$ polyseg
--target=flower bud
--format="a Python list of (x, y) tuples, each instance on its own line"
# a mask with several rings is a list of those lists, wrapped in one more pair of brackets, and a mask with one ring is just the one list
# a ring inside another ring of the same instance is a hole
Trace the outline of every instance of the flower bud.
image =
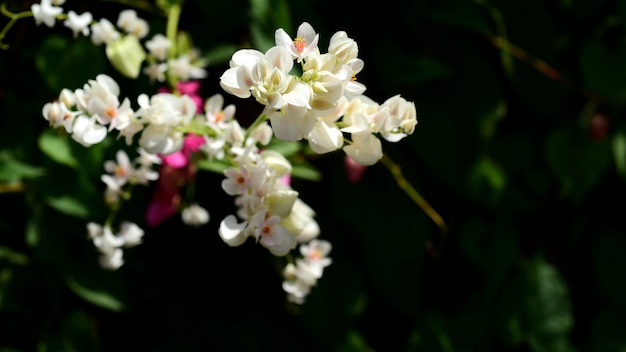
[(106, 54), (110, 62), (118, 71), (127, 77), (132, 78), (137, 78), (143, 62), (146, 57), (146, 53), (136, 36), (132, 35), (127, 35), (125, 36), (108, 42), (106, 46)]
[(290, 162), (280, 153), (276, 151), (267, 149), (269, 150), (263, 150), (260, 155), (266, 163), (268, 167), (275, 170), (277, 177), (281, 177), (287, 174), (290, 174), (292, 170), (292, 166)]

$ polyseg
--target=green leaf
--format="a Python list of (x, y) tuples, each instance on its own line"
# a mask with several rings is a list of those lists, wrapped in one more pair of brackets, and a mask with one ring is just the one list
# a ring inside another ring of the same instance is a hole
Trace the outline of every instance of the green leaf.
[(302, 148), (302, 144), (300, 143), (287, 142), (279, 140), (274, 138), (267, 146), (268, 149), (274, 150), (280, 153), (287, 158), (294, 155), (299, 152)]
[(125, 305), (117, 298), (111, 294), (111, 293), (101, 289), (88, 287), (78, 282), (73, 277), (68, 277), (65, 282), (71, 290), (79, 296), (89, 302), (97, 306), (114, 311), (119, 312), (123, 311), (125, 309)]
[(626, 179), (626, 133), (622, 131), (614, 134), (612, 140), (612, 144), (613, 156), (615, 164), (617, 171), (622, 177)]
[(10, 150), (0, 150), (0, 180), (13, 182), (25, 179), (31, 179), (36, 178), (44, 174), (43, 168), (33, 166), (16, 159)]
[(224, 161), (215, 159), (213, 160), (199, 160), (197, 163), (197, 168), (221, 174), (223, 174), (224, 171), (231, 166), (230, 164)]
[(239, 48), (238, 46), (231, 44), (222, 44), (220, 45), (214, 46), (203, 55), (205, 59), (207, 59), (209, 66), (221, 66), (226, 63), (228, 63), (232, 56)]
[(578, 200), (582, 198), (589, 190), (595, 186), (607, 169), (611, 161), (611, 153), (609, 141), (597, 142), (590, 141), (581, 131), (576, 130), (560, 129), (553, 133), (549, 138), (547, 144), (547, 155), (548, 161), (552, 170), (561, 181), (561, 190), (563, 194), (571, 196)]
[(294, 163), (292, 166), (292, 177), (299, 178), (311, 181), (320, 181), (322, 177), (321, 173), (313, 166), (309, 164), (304, 162)]
[(621, 45), (614, 49), (610, 49), (602, 42), (595, 38), (581, 46), (580, 63), (580, 69), (583, 75), (586, 87), (591, 91), (602, 96), (615, 103), (619, 104), (626, 100), (626, 87), (623, 83), (626, 79), (626, 68), (623, 64), (626, 60), (626, 46)]
[(58, 196), (49, 196), (45, 198), (45, 202), (50, 206), (60, 212), (69, 215), (82, 218), (88, 218), (90, 214), (88, 205), (82, 201), (76, 198), (69, 195), (62, 195)]
[(488, 157), (484, 156), (475, 163), (468, 176), (468, 191), (470, 195), (475, 201), (490, 205), (495, 205), (499, 199), (507, 184), (507, 178), (505, 173), (495, 161)]
[(72, 142), (66, 134), (61, 134), (59, 130), (48, 129), (41, 133), (38, 142), (39, 148), (47, 155), (56, 162), (70, 167), (74, 169), (79, 169), (80, 164), (72, 152), (70, 144)]
[(537, 258), (528, 263), (526, 269), (528, 289), (526, 297), (526, 311), (528, 322), (528, 342), (531, 347), (532, 351), (560, 352), (573, 351), (572, 347), (569, 342), (569, 334), (574, 322), (571, 310), (571, 303), (567, 286), (556, 268), (541, 258)]
[(102, 48), (96, 46), (87, 38), (80, 37), (73, 39), (69, 39), (65, 36), (49, 34), (37, 50), (36, 65), (41, 75), (45, 80), (50, 90), (54, 92), (59, 92), (64, 88), (74, 89), (82, 86), (89, 79), (103, 72), (105, 68), (105, 62), (104, 57), (101, 52)]

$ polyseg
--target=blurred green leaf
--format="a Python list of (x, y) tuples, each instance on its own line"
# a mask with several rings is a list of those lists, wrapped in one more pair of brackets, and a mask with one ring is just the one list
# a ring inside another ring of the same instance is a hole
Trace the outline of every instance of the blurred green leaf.
[(477, 202), (492, 206), (496, 204), (505, 188), (507, 184), (507, 176), (499, 165), (489, 157), (484, 156), (477, 161), (469, 172), (468, 177), (468, 192), (473, 199)]
[(298, 162), (294, 162), (292, 165), (292, 177), (299, 178), (311, 181), (320, 181), (322, 177), (321, 173), (314, 166), (310, 164), (305, 161)]
[[(126, 308), (125, 304), (117, 297), (115, 297), (112, 293), (107, 291), (103, 284), (93, 285), (97, 287), (91, 287), (84, 283), (80, 283), (72, 277), (68, 277), (66, 280), (67, 285), (72, 291), (85, 300), (97, 306), (114, 311), (119, 312), (124, 311)], [(95, 281), (93, 277), (88, 282), (93, 284)]]
[(6, 246), (0, 246), (0, 260), (5, 260), (9, 263), (15, 265), (28, 265), (28, 258), (25, 254), (17, 252), (14, 250)]
[(75, 142), (69, 138), (68, 134), (61, 134), (60, 131), (52, 129), (47, 129), (40, 134), (38, 142), (39, 148), (47, 155), (56, 162), (70, 167), (74, 169), (79, 168), (80, 164), (73, 153), (70, 144)]
[(297, 36), (291, 24), (291, 16), (289, 10), (289, 2), (285, 0), (249, 0), (250, 8), (249, 12), (250, 18), (250, 29), (253, 47), (263, 52), (275, 45), (275, 39), (274, 35), (276, 29), (283, 28), (293, 39)]
[(199, 169), (205, 170), (221, 174), (228, 168), (232, 166), (231, 165), (224, 161), (215, 159), (213, 160), (199, 160), (196, 164)]
[(55, 34), (51, 34), (46, 37), (36, 53), (36, 66), (51, 92), (59, 93), (64, 88), (72, 89), (80, 88), (90, 79), (103, 72), (105, 68), (105, 61), (102, 48), (95, 45), (87, 38), (81, 37), (73, 39), (68, 37)]
[(623, 83), (626, 79), (626, 68), (623, 64), (626, 59), (626, 47), (623, 43), (616, 48), (609, 49), (606, 45), (596, 37), (581, 45), (580, 62), (580, 69), (583, 75), (585, 86), (593, 92), (615, 103), (619, 104), (626, 100), (626, 87)]
[(302, 150), (302, 143), (292, 143), (283, 141), (273, 138), (267, 146), (268, 149), (274, 150), (280, 153), (287, 158), (294, 155)]
[(519, 254), (519, 245), (516, 233), (513, 229), (507, 228), (493, 224), (488, 224), (476, 218), (472, 218), (465, 223), (461, 225), (459, 232), (460, 242), (465, 252), (482, 270), (492, 275), (493, 279), (502, 278), (518, 259)]
[(568, 287), (558, 269), (541, 258), (537, 257), (526, 264), (527, 283), (526, 300), (526, 308), (528, 323), (527, 339), (532, 351), (541, 352), (557, 352), (574, 351), (569, 339), (570, 332), (574, 324)]
[(561, 190), (564, 195), (573, 196), (575, 200), (580, 200), (592, 188), (593, 188), (605, 173), (611, 161), (611, 154), (610, 145), (608, 141), (597, 142), (591, 141), (584, 134), (577, 130), (560, 129), (554, 132), (549, 138), (547, 144), (547, 158), (551, 169), (559, 179), (561, 183)]
[(17, 159), (10, 150), (0, 150), (0, 180), (13, 182), (25, 179), (31, 179), (36, 178), (44, 174), (44, 170), (40, 167), (37, 167), (23, 162)]
[(228, 63), (233, 55), (239, 48), (238, 46), (231, 44), (221, 44), (213, 47), (206, 51), (203, 56), (207, 59), (209, 66), (222, 66)]
[(89, 207), (87, 203), (70, 195), (64, 195), (56, 196), (50, 195), (45, 198), (46, 205), (47, 204), (56, 210), (62, 213), (72, 216), (83, 218), (88, 218), (90, 215)]
[(626, 132), (621, 131), (614, 134), (612, 138), (612, 143), (613, 157), (617, 171), (626, 180)]

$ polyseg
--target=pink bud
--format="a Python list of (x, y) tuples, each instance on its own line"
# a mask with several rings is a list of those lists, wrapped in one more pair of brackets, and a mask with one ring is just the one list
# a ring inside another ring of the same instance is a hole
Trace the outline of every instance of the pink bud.
[(349, 182), (355, 184), (359, 182), (363, 176), (364, 172), (365, 172), (367, 167), (357, 163), (352, 158), (345, 154), (344, 162), (344, 166)]
[(608, 132), (610, 121), (607, 115), (603, 113), (597, 112), (592, 115), (590, 122), (590, 126), (589, 124), (590, 132), (590, 138), (595, 141), (600, 141), (604, 140)]

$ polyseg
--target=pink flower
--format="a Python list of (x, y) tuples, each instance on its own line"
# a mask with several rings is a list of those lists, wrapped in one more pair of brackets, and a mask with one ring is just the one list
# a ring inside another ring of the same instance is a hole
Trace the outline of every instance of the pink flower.
[(160, 174), (156, 190), (148, 207), (146, 213), (146, 221), (147, 225), (153, 227), (157, 226), (172, 216), (177, 212), (180, 202), (180, 189), (190, 180), (195, 176), (195, 170), (191, 162), (193, 152), (197, 151), (205, 142), (204, 136), (190, 134), (185, 137), (183, 145), (180, 151), (165, 156), (160, 155), (162, 161), (159, 173)]
[(191, 160), (192, 153), (200, 149), (200, 147), (206, 142), (203, 136), (192, 134), (188, 134), (183, 142), (183, 146), (180, 151), (167, 155), (160, 155), (163, 164), (166, 164), (174, 168), (181, 168), (187, 166)]
[(162, 164), (159, 171), (159, 178), (156, 190), (146, 210), (146, 224), (151, 227), (156, 227), (176, 213), (180, 202), (180, 188), (188, 176), (186, 168), (172, 168), (170, 165)]

